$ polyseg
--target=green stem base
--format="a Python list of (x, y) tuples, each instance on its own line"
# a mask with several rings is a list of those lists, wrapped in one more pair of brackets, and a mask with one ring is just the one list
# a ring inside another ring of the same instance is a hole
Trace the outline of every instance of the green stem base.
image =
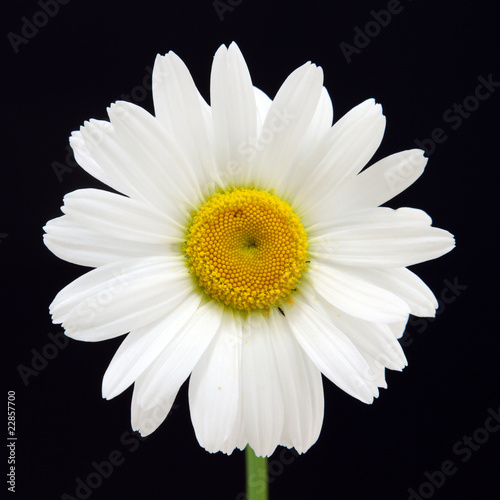
[(245, 449), (246, 465), (246, 482), (247, 500), (268, 500), (268, 461), (266, 457), (257, 457), (252, 449), (248, 445)]

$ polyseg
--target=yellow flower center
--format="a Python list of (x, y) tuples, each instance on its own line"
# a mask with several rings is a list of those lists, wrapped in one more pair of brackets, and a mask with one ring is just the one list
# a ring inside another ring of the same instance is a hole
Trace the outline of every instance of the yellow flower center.
[(298, 216), (294, 213), (290, 205), (272, 193), (252, 188), (236, 188), (220, 192), (207, 199), (193, 216), (187, 235), (186, 251), (191, 274), (196, 276), (199, 284), (209, 296), (239, 310), (268, 309), (272, 306), (279, 306), (295, 288), (306, 267), (307, 253), (307, 235)]

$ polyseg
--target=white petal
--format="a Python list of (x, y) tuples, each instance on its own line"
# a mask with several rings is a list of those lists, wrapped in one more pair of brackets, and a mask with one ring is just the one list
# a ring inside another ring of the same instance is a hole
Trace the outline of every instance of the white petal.
[(319, 101), (311, 122), (307, 131), (302, 145), (304, 149), (306, 149), (308, 155), (310, 154), (311, 148), (315, 147), (326, 133), (329, 132), (332, 126), (333, 118), (333, 105), (327, 89), (323, 86)]
[(353, 343), (362, 353), (367, 355), (384, 366), (393, 370), (402, 370), (407, 364), (404, 353), (399, 343), (388, 325), (386, 324), (364, 321), (342, 313), (339, 311), (336, 316), (335, 321), (336, 325)]
[[(367, 361), (370, 366), (378, 363), (393, 370), (402, 370), (407, 363), (404, 353), (396, 337), (392, 328), (393, 323), (389, 324), (366, 321), (352, 316), (340, 310), (314, 291), (307, 283), (303, 288), (304, 295), (307, 295), (308, 302), (314, 304), (314, 308), (322, 314), (344, 334), (349, 338)], [(374, 372), (373, 381), (377, 379), (378, 375)], [(393, 324), (402, 325), (402, 321)]]
[[(162, 126), (159, 121), (141, 107), (123, 101), (119, 101), (107, 108), (115, 133), (109, 137), (110, 147), (109, 153), (116, 162), (120, 151), (120, 167), (127, 178), (142, 195), (158, 208), (167, 213), (184, 215), (197, 206), (202, 197), (199, 179), (193, 166), (186, 159), (178, 145)], [(119, 151), (110, 148), (113, 138)], [(105, 148), (107, 142), (103, 141), (101, 149)]]
[(355, 230), (362, 226), (368, 226), (371, 228), (375, 226), (382, 227), (399, 227), (404, 228), (410, 226), (431, 226), (432, 220), (424, 210), (404, 207), (395, 210), (387, 207), (378, 207), (356, 210), (344, 213), (335, 213), (334, 217), (328, 210), (316, 217), (316, 223), (308, 227), (308, 232), (310, 244), (315, 248), (316, 242), (321, 243), (321, 248), (327, 251), (328, 247), (335, 238), (337, 234), (350, 229)]
[(296, 203), (304, 207), (304, 215), (316, 210), (328, 201), (344, 182), (358, 174), (371, 158), (381, 143), (385, 128), (385, 120), (381, 106), (370, 99), (354, 108), (337, 122), (323, 137), (317, 147), (312, 150), (310, 156), (305, 158), (301, 167), (296, 173), (293, 191), (296, 195)]
[(54, 323), (62, 323), (68, 337), (88, 341), (97, 341), (115, 337), (150, 323), (177, 306), (189, 293), (193, 293), (193, 280), (185, 268), (184, 258), (151, 257), (146, 259), (124, 261), (100, 267), (89, 272), (71, 283), (59, 292), (50, 307)]
[(238, 318), (227, 312), (223, 317), (221, 327), (210, 345), (192, 372), (189, 384), (189, 401), (191, 416), (197, 439), (202, 447), (212, 453), (220, 451), (230, 455), (241, 439), (241, 428), (242, 424), (240, 403), (241, 399), (241, 370), (242, 328)]
[(408, 318), (406, 318), (406, 319), (402, 321), (389, 324), (388, 325), (396, 339), (400, 339), (403, 335), (405, 331), (408, 320)]
[(272, 104), (272, 101), (263, 91), (256, 87), (254, 87), (255, 100), (257, 109), (258, 116), (257, 127), (257, 133), (260, 134), (262, 126), (265, 121), (267, 115)]
[(364, 358), (351, 341), (322, 314), (301, 299), (294, 297), (294, 307), (287, 309), (287, 317), (290, 326), (299, 344), (321, 372), (335, 384), (350, 395), (366, 403), (371, 403), (374, 396), (378, 396), (378, 390), (373, 380), (373, 375)]
[(403, 299), (411, 307), (411, 314), (423, 317), (434, 317), (438, 304), (437, 300), (432, 292), (427, 286), (419, 277), (409, 270), (405, 268), (399, 268), (395, 269), (370, 269), (367, 278), (368, 280)]
[[(99, 164), (98, 164), (90, 153), (86, 145), (82, 136), (81, 131), (73, 131), (70, 140), (70, 146), (72, 147), (74, 154), (76, 160), (81, 167), (91, 175), (105, 184), (119, 191), (120, 189), (120, 183), (115, 183), (113, 179), (109, 177)], [(108, 121), (98, 121), (104, 129), (112, 130), (112, 126)]]
[(165, 244), (158, 244), (139, 242), (112, 237), (85, 227), (72, 220), (67, 216), (62, 216), (48, 222), (44, 228), (46, 232), (43, 239), (45, 244), (56, 256), (69, 262), (85, 266), (96, 267), (122, 260), (133, 258), (165, 255), (167, 251)]
[[(296, 180), (305, 164), (311, 169), (310, 159), (311, 151), (318, 147), (322, 139), (331, 129), (333, 117), (333, 106), (329, 95), (325, 87), (323, 86), (320, 98), (311, 122), (300, 141), (300, 147), (292, 161), (287, 171), (283, 173), (276, 187), (285, 197), (291, 197), (296, 205), (298, 199), (294, 193), (302, 187), (296, 185)], [(290, 190), (295, 192), (290, 194)]]
[(332, 305), (351, 315), (368, 321), (383, 322), (395, 322), (406, 318), (410, 312), (410, 308), (408, 304), (396, 295), (375, 284), (372, 280), (366, 277), (364, 270), (350, 267), (324, 264), (314, 261), (309, 265), (308, 278), (314, 289)]
[(146, 386), (137, 403), (146, 410), (156, 406), (156, 395), (169, 387), (172, 393), (176, 394), (183, 383), (187, 378), (200, 358), (207, 348), (220, 326), (223, 312), (222, 306), (213, 300), (199, 307), (190, 320), (175, 334), (169, 333), (171, 338), (153, 364), (152, 369), (144, 376), (142, 382)]
[(304, 352), (295, 339), (286, 319), (275, 311), (270, 313), (270, 327), (272, 331), (270, 336), (273, 346), (281, 387), (284, 409), (284, 426), (280, 444), (288, 443), (295, 448), (297, 452), (304, 453), (315, 443), (321, 430), (324, 414), (324, 399), (321, 372)]
[(307, 63), (290, 74), (279, 90), (268, 112), (260, 134), (256, 142), (245, 145), (244, 153), (250, 161), (255, 158), (251, 174), (248, 180), (257, 185), (266, 188), (282, 189), (281, 184), (286, 183), (292, 174), (290, 170), (293, 164), (293, 160), (299, 153), (301, 149), (301, 142), (310, 125), (318, 105), (322, 90), (323, 76), (322, 69)]
[(242, 411), (245, 429), (245, 434), (249, 444), (257, 456), (268, 456), (272, 454), (278, 444), (283, 430), (284, 418), (284, 408), (282, 391), (276, 358), (271, 337), (278, 332), (271, 331), (268, 318), (261, 316), (252, 318), (251, 330), (244, 337), (242, 351), (241, 369)]
[(310, 252), (311, 256), (338, 264), (368, 267), (404, 267), (428, 260), (436, 258), (450, 251), (454, 246), (454, 237), (448, 232), (441, 229), (424, 225), (428, 218), (421, 215), (425, 212), (406, 209), (406, 210), (383, 211), (384, 216), (372, 221), (351, 221), (347, 220), (345, 226), (339, 225), (329, 233), (326, 233), (319, 237), (310, 239), (311, 248)]
[(173, 51), (164, 56), (157, 56), (153, 72), (153, 98), (156, 116), (171, 137), (175, 140), (189, 164), (197, 174), (199, 186), (205, 186), (208, 182), (216, 182), (216, 177), (210, 174), (215, 170), (213, 150), (213, 126), (210, 108), (198, 91), (188, 69), (181, 59)]
[[(186, 219), (193, 205), (188, 198), (189, 194), (196, 201), (196, 182), (187, 182), (185, 178), (189, 173), (189, 169), (185, 168), (185, 162), (177, 147), (168, 137), (157, 121), (143, 109), (130, 103), (119, 102), (109, 107), (108, 112), (114, 122), (111, 128), (93, 120), (87, 121), (81, 131), (86, 147), (105, 172), (113, 181), (117, 189), (133, 199), (153, 206), (172, 217)], [(175, 175), (175, 180), (172, 179), (170, 172)], [(120, 130), (119, 135), (116, 129), (117, 125)], [(175, 189), (181, 185), (183, 190)], [(145, 148), (152, 149), (149, 153)], [(194, 188), (189, 190), (186, 186)]]
[(437, 258), (451, 251), (455, 246), (453, 236), (447, 231), (432, 227), (418, 227), (396, 228), (379, 227), (355, 229), (332, 235), (333, 243), (331, 254), (322, 257), (338, 264), (353, 266), (372, 267), (405, 267)]
[(369, 355), (364, 355), (365, 359), (370, 369), (374, 375), (375, 382), (379, 388), (387, 388), (387, 383), (385, 377), (385, 366), (373, 359)]
[(314, 131), (318, 138), (320, 137), (332, 127), (334, 113), (333, 110), (333, 104), (327, 89), (323, 87), (318, 105), (309, 130)]
[(369, 368), (364, 374), (365, 379), (375, 382), (378, 387), (387, 387), (385, 380), (385, 367), (400, 371), (408, 364), (404, 353), (394, 334), (393, 326), (402, 324), (403, 322), (387, 324), (365, 321), (346, 314), (327, 302), (322, 296), (317, 294), (309, 285), (305, 285), (302, 290), (307, 297), (308, 302), (313, 304), (316, 311), (324, 316), (351, 340), (365, 360)]
[(195, 315), (196, 311), (200, 304), (201, 297), (198, 293), (188, 295), (174, 310), (169, 311), (159, 319), (150, 324), (130, 332), (120, 346), (112, 360), (104, 376), (102, 389), (103, 397), (110, 400), (127, 389), (158, 357), (171, 342), (178, 333)]
[(169, 249), (173, 249), (182, 242), (183, 227), (155, 208), (136, 200), (118, 194), (96, 189), (81, 189), (67, 194), (64, 198), (64, 205), (61, 209), (69, 218), (90, 229), (103, 233), (112, 237), (146, 243), (159, 244), (169, 244)]
[[(118, 191), (132, 198), (149, 203), (148, 197), (143, 195), (134, 185), (132, 176), (128, 175), (130, 158), (124, 158), (123, 152), (115, 143), (114, 130), (112, 125), (109, 122), (91, 119), (82, 125), (79, 132), (84, 142), (83, 143), (85, 149), (103, 174), (108, 181), (106, 183)], [(102, 175), (100, 175), (99, 179), (102, 180)]]
[(233, 178), (231, 184), (241, 183), (243, 172), (247, 168), (248, 160), (242, 153), (245, 147), (257, 133), (257, 110), (254, 89), (246, 63), (237, 45), (233, 42), (228, 49), (223, 45), (217, 51), (214, 57), (212, 69), (210, 90), (217, 168), (223, 171), (231, 173)]
[[(175, 399), (176, 394), (171, 393), (168, 386), (165, 386), (161, 392), (157, 396), (157, 405), (147, 410), (141, 407), (138, 402), (141, 398), (142, 391), (145, 389), (145, 386), (140, 384), (140, 377), (134, 387), (131, 405), (131, 421), (132, 429), (139, 432), (143, 437), (147, 436), (154, 432), (165, 419), (171, 410)], [(147, 371), (142, 376), (147, 375)]]
[(423, 156), (423, 150), (413, 149), (394, 154), (383, 159), (374, 164), (341, 186), (329, 203), (328, 210), (334, 213), (342, 213), (349, 210), (376, 207), (388, 201), (403, 191), (417, 180), (423, 172), (428, 159)]

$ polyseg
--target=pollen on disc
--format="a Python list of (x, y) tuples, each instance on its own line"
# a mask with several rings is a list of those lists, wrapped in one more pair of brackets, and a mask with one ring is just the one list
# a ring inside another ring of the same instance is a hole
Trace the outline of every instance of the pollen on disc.
[(298, 216), (294, 213), (290, 205), (274, 194), (259, 189), (247, 188), (236, 188), (220, 192), (207, 199), (194, 215), (188, 230), (185, 249), (191, 273), (195, 275), (199, 284), (208, 296), (236, 309), (244, 310), (261, 309), (267, 310), (272, 306), (278, 306), (293, 291), (306, 268), (307, 254), (307, 235)]

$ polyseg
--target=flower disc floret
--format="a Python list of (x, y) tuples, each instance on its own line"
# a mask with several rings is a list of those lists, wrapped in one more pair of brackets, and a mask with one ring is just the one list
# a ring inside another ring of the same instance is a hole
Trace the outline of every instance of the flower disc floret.
[(298, 216), (294, 213), (292, 207), (273, 193), (253, 188), (236, 188), (216, 193), (200, 206), (189, 227), (185, 250), (187, 255), (191, 273), (197, 277), (198, 283), (208, 296), (236, 309), (249, 311), (253, 309), (268, 309), (273, 306), (279, 306), (294, 290), (306, 268), (307, 254), (307, 235)]

